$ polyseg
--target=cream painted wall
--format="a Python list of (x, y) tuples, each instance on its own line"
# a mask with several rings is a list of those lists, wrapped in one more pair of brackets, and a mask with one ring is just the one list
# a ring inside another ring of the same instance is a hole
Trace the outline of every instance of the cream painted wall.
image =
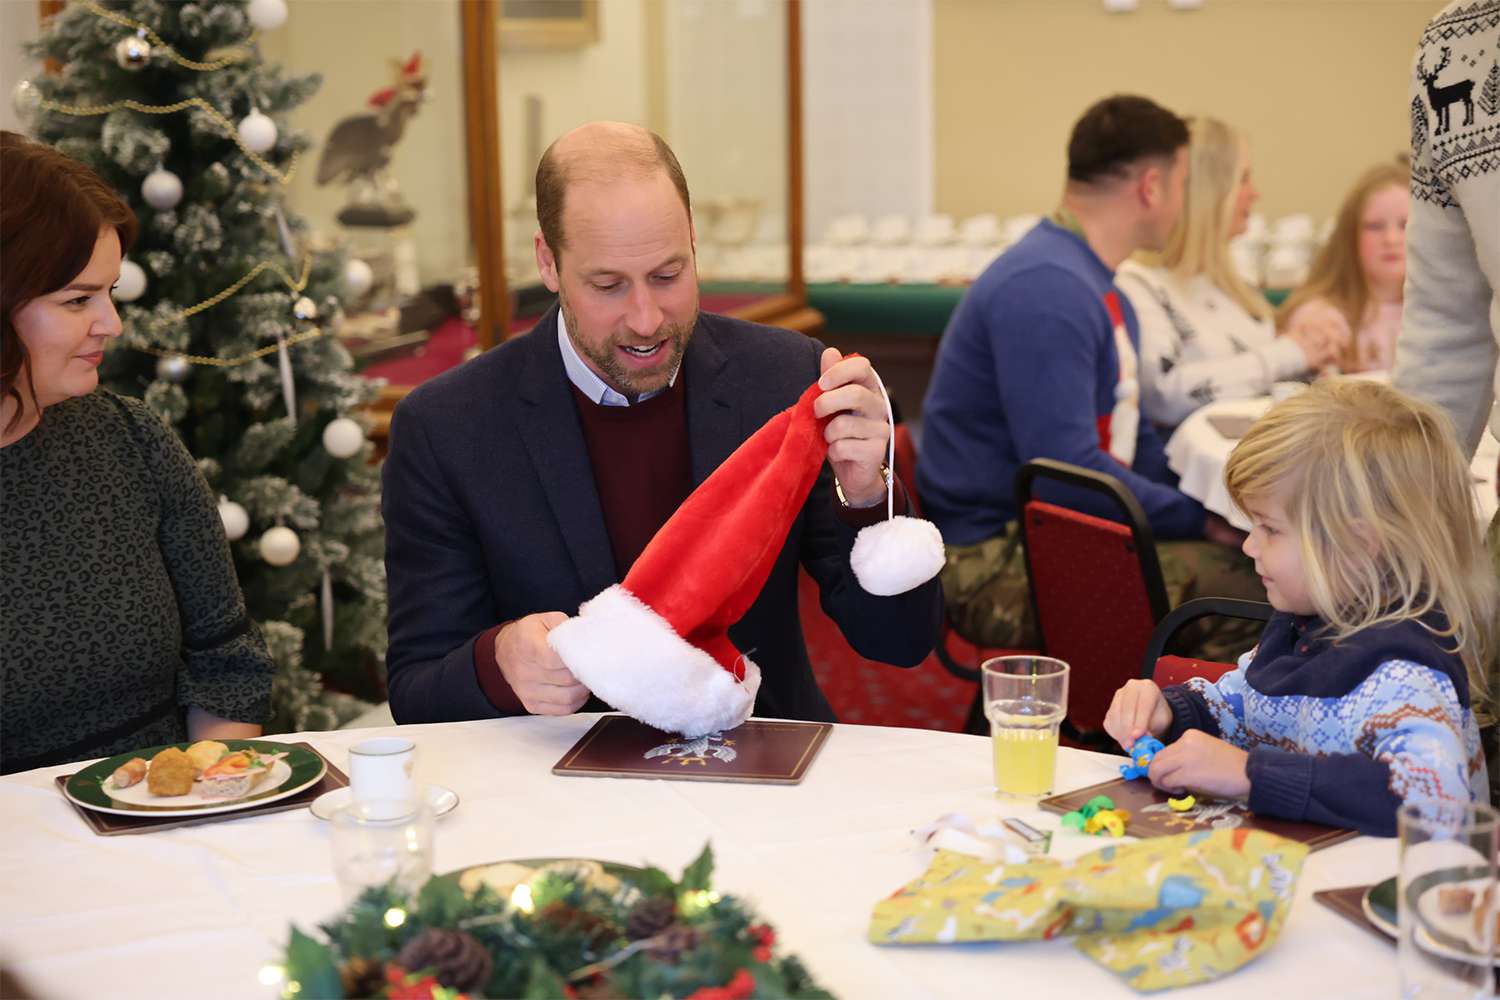
[[(536, 227), (534, 210), (526, 210), (525, 200), (531, 192), (538, 155), (556, 136), (595, 118), (644, 123), (647, 119), (646, 18), (642, 0), (610, 0), (600, 4), (598, 42), (580, 48), (524, 51), (502, 48), (499, 54), (502, 184), (506, 218), (507, 268), (513, 280), (534, 280), (536, 271), (530, 247)], [(524, 109), (528, 95), (541, 98), (540, 150), (527, 149)]]
[(1057, 202), (1064, 174), (1066, 140), (1074, 120), (1093, 100), (1114, 92), (1140, 92), (1183, 114), (1214, 114), (1249, 134), (1262, 212), (1270, 216), (1306, 211), (1321, 219), (1333, 214), (1346, 188), (1365, 166), (1408, 148), (1407, 86), (1417, 38), (1428, 19), (1442, 6), (1440, 0), (1207, 0), (1200, 11), (1173, 11), (1164, 0), (1143, 0), (1135, 14), (1107, 14), (1099, 0), (934, 0), (936, 156), (936, 209), (960, 215), (989, 211), (1007, 215), (1048, 210)]
[(12, 105), (12, 95), (17, 83), (39, 72), (39, 63), (25, 54), (22, 49), (23, 43), (36, 39), (39, 35), (38, 6), (36, 0), (0, 0), (0, 129), (27, 132), (26, 124), (19, 118)]
[(392, 61), (422, 51), (429, 99), (409, 124), (394, 153), (390, 169), (404, 196), (417, 212), (411, 231), (422, 283), (452, 282), (472, 258), (466, 180), (458, 0), (291, 0), (289, 19), (282, 28), (261, 35), (262, 54), (291, 73), (321, 72), (324, 86), (292, 114), (293, 125), (308, 130), (317, 143), (299, 165), (289, 193), (291, 206), (323, 234), (336, 239), (350, 234), (334, 218), (348, 198), (343, 186), (317, 187), (315, 176), (323, 141), (339, 119), (364, 110), (370, 95), (393, 82)]

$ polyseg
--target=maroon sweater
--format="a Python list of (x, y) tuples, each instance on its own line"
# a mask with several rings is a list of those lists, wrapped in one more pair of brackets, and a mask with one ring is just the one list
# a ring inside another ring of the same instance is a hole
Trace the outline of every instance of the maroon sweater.
[[(623, 579), (648, 542), (693, 490), (691, 459), (687, 429), (683, 380), (680, 376), (665, 392), (629, 407), (599, 405), (571, 386), (619, 579)], [(521, 712), (525, 710), (495, 662), (495, 638), (504, 623), (484, 632), (476, 642), (474, 656), (477, 677), (488, 699), (501, 711)]]
[[(669, 389), (650, 399), (625, 408), (594, 404), (575, 387), (571, 386), (619, 579), (623, 579), (649, 541), (694, 489), (686, 415), (683, 380), (680, 375)], [(474, 664), (477, 678), (487, 698), (502, 712), (523, 714), (526, 710), (500, 671), (495, 658), (495, 639), (506, 621), (482, 633), (474, 645)], [(885, 503), (862, 509), (845, 508), (834, 500), (841, 517), (856, 528), (884, 520)], [(905, 514), (907, 505), (904, 491), (897, 485), (895, 514)]]

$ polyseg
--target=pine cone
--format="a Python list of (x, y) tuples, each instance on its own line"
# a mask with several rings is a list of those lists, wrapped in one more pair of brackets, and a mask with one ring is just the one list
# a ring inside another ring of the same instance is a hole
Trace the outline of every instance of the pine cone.
[(675, 921), (676, 907), (674, 899), (669, 896), (656, 896), (641, 900), (634, 905), (626, 918), (625, 927), (626, 937), (632, 941), (652, 937), (668, 927)]
[(430, 970), (441, 985), (465, 993), (481, 990), (487, 983), (492, 970), (492, 958), (482, 944), (471, 935), (463, 931), (429, 928), (407, 942), (400, 951), (396, 962), (404, 968), (413, 971)]
[(343, 996), (352, 1000), (380, 996), (386, 984), (383, 964), (355, 956), (339, 969)]
[(583, 938), (590, 949), (598, 951), (617, 939), (619, 935), (619, 929), (607, 919), (561, 901), (554, 901), (537, 912), (537, 919), (559, 931), (577, 935)]
[(677, 964), (686, 952), (692, 951), (698, 945), (698, 932), (692, 927), (678, 923), (674, 923), (656, 935), (657, 941), (647, 949), (647, 954), (656, 960), (668, 964)]

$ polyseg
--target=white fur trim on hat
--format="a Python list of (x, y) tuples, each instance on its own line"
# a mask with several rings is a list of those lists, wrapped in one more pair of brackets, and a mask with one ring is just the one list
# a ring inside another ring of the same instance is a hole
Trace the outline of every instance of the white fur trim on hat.
[(861, 587), (874, 596), (891, 596), (907, 592), (936, 576), (945, 564), (944, 544), (938, 528), (931, 521), (905, 516), (897, 516), (860, 529), (850, 555), (851, 567)]
[(643, 723), (668, 732), (694, 737), (734, 728), (746, 720), (752, 712), (761, 677), (759, 668), (745, 656), (743, 681), (739, 681), (707, 653), (682, 639), (665, 619), (617, 583), (582, 605), (579, 614), (548, 632), (548, 643), (579, 681), (607, 703)]

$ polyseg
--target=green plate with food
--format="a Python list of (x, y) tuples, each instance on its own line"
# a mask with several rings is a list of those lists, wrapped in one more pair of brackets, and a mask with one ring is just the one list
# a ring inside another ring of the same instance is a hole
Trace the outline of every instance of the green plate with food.
[(228, 739), (220, 741), (207, 740), (150, 747), (119, 754), (87, 766), (65, 781), (64, 794), (77, 805), (100, 812), (119, 815), (165, 817), (209, 814), (239, 810), (289, 797), (321, 780), (328, 766), (322, 757), (307, 748), (273, 741)]

